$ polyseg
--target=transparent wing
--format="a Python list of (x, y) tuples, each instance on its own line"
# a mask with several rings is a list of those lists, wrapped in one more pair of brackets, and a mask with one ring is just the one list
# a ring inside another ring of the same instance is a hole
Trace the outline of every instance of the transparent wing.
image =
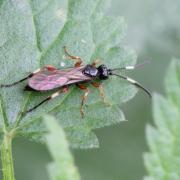
[(54, 89), (60, 87), (70, 84), (76, 83), (77, 82), (81, 82), (91, 80), (91, 78), (84, 75), (82, 72), (85, 66), (82, 66), (78, 67), (71, 68), (59, 70), (53, 70), (43, 69), (39, 72), (33, 76), (29, 79), (28, 84), (31, 88), (40, 91), (45, 91)]

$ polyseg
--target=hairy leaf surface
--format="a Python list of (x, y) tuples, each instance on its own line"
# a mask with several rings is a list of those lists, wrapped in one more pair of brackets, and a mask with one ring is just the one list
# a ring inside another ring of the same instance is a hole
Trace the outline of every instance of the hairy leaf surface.
[(48, 130), (48, 132), (45, 136), (45, 141), (48, 148), (53, 159), (53, 163), (52, 161), (49, 165), (48, 163), (48, 169), (49, 175), (51, 180), (79, 180), (80, 178), (79, 174), (74, 164), (74, 160), (72, 155), (69, 149), (69, 145), (66, 138), (65, 133), (62, 128), (53, 117), (48, 115), (44, 117), (44, 121)]
[[(45, 65), (50, 64), (60, 68), (62, 63), (66, 63), (64, 68), (73, 66), (73, 61), (67, 60), (64, 56), (63, 46), (66, 46), (72, 54), (79, 56), (84, 60), (84, 63), (89, 63), (98, 58), (101, 62), (112, 68), (135, 64), (136, 60), (136, 56), (133, 50), (123, 47), (121, 43), (126, 31), (126, 24), (123, 18), (106, 16), (105, 13), (109, 5), (109, 1), (97, 0), (81, 0), (77, 1), (71, 0), (55, 0), (51, 1), (43, 0), (3, 0), (1, 4), (0, 13), (0, 67), (2, 70), (0, 79), (0, 83), (5, 84), (11, 83), (20, 79), (26, 76), (31, 72)], [(65, 129), (72, 146), (86, 148), (98, 146), (98, 141), (92, 130), (98, 128), (109, 125), (118, 123), (125, 120), (123, 113), (119, 108), (119, 105), (127, 101), (133, 97), (137, 91), (134, 87), (123, 80), (113, 77), (109, 77), (111, 78), (103, 83), (105, 90), (106, 100), (111, 104), (110, 108), (103, 104), (97, 89), (90, 87), (90, 94), (86, 103), (85, 110), (85, 119), (81, 118), (79, 110), (81, 98), (83, 92), (73, 85), (69, 92), (62, 95), (43, 105), (33, 112), (24, 117), (19, 113), (33, 107), (53, 92), (41, 93), (30, 93), (22, 91), (26, 82), (11, 88), (0, 88), (1, 98), (0, 123), (2, 131), (5, 123), (6, 127), (16, 128), (17, 135), (24, 136), (36, 141), (42, 141), (42, 136), (46, 131), (41, 119), (42, 114), (49, 112), (57, 117)]]
[(145, 154), (145, 164), (148, 171), (149, 176), (144, 179), (155, 179), (162, 180), (171, 179), (176, 180), (180, 179), (180, 170), (179, 172), (180, 166), (180, 110), (179, 106), (180, 88), (180, 64), (179, 60), (173, 60), (170, 65), (167, 75), (165, 79), (165, 83), (167, 98), (157, 94), (154, 95), (153, 100), (153, 112), (154, 120), (156, 128), (152, 126), (148, 125), (146, 130), (148, 143), (150, 148), (151, 152)]

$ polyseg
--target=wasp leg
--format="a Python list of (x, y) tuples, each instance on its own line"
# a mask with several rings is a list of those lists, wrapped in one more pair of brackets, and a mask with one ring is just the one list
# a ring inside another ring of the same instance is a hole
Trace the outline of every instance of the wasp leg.
[(0, 88), (9, 87), (15, 86), (16, 85), (30, 78), (34, 75), (39, 72), (43, 69), (48, 69), (46, 70), (53, 71), (58, 69), (56, 68), (55, 67), (50, 65), (48, 65), (44, 66), (41, 70), (40, 68), (29, 74), (29, 75), (22, 79), (16, 82), (9, 84), (0, 84)]
[(87, 99), (88, 95), (90, 91), (89, 90), (86, 86), (81, 84), (77, 84), (77, 85), (80, 89), (85, 91), (84, 96), (83, 94), (80, 108), (81, 117), (84, 118), (84, 113), (83, 109), (84, 103)]
[(48, 69), (46, 70), (52, 71), (57, 70), (57, 68), (51, 65), (47, 65), (42, 68), (44, 69)]
[(52, 99), (53, 99), (58, 96), (62, 93), (64, 93), (68, 91), (68, 87), (63, 87), (65, 88), (61, 89), (49, 96), (41, 102), (32, 108), (24, 112), (23, 111), (23, 115), (27, 114), (27, 113), (31, 112), (37, 108), (44, 103)]
[(5, 88), (3, 87), (7, 88), (5, 87), (11, 87), (16, 85), (30, 78), (35, 74), (39, 72), (41, 69), (38, 69), (32, 73), (29, 74), (29, 75), (22, 79), (16, 82), (9, 84), (0, 84), (0, 88)]
[(71, 55), (68, 51), (65, 45), (64, 47), (64, 51), (68, 58), (74, 60), (76, 60), (77, 61), (74, 66), (77, 67), (81, 66), (81, 65), (83, 62), (81, 58), (80, 57)]
[(102, 84), (101, 84), (97, 82), (91, 82), (91, 84), (95, 87), (99, 89), (99, 93), (101, 98), (102, 98), (104, 104), (108, 106), (112, 105), (110, 103), (106, 101), (104, 92), (104, 88), (103, 88)]
[(5, 88), (14, 86), (22, 82), (31, 77), (31, 74), (26, 77), (16, 82), (9, 84), (0, 84), (0, 88)]
[(95, 67), (97, 67), (95, 66), (101, 62), (101, 60), (99, 59), (97, 59), (93, 61), (91, 65)]

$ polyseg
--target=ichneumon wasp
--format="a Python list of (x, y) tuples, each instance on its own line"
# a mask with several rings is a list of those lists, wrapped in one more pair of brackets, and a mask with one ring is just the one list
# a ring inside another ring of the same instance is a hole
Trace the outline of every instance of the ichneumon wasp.
[[(138, 82), (130, 78), (123, 75), (118, 74), (114, 73), (118, 70), (131, 70), (143, 65), (143, 64), (132, 66), (127, 66), (118, 68), (110, 69), (105, 65), (103, 64), (97, 67), (98, 60), (96, 60), (90, 64), (84, 65), (82, 60), (80, 57), (72, 55), (67, 51), (66, 47), (64, 47), (65, 54), (68, 58), (76, 61), (75, 65), (71, 68), (61, 69), (57, 69), (55, 66), (47, 65), (40, 69), (38, 69), (24, 78), (18, 81), (11, 84), (1, 84), (0, 86), (1, 88), (10, 87), (22, 82), (28, 80), (27, 85), (24, 90), (29, 91), (40, 91), (40, 92), (52, 90), (57, 88), (57, 91), (32, 108), (23, 113), (25, 114), (31, 112), (44, 103), (58, 96), (62, 93), (68, 92), (68, 86), (76, 84), (75, 85), (82, 90), (84, 90), (84, 94), (81, 101), (80, 112), (82, 117), (84, 116), (83, 107), (84, 103), (88, 96), (89, 90), (87, 86), (82, 83), (89, 83), (93, 86), (99, 89), (100, 95), (105, 103), (104, 92), (103, 87), (100, 81), (106, 80), (113, 75), (126, 80), (130, 83), (141, 89), (151, 97), (151, 93)], [(99, 80), (99, 82), (96, 81)]]

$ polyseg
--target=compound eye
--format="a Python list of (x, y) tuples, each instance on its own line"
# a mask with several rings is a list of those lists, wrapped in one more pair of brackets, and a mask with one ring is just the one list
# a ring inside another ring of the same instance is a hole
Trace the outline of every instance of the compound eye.
[(108, 79), (108, 75), (106, 74), (102, 74), (100, 77), (100, 79), (104, 80), (107, 79)]
[(103, 80), (108, 79), (108, 74), (109, 76), (108, 71), (108, 70), (106, 66), (104, 65), (102, 65), (98, 67), (99, 74), (99, 78)]

